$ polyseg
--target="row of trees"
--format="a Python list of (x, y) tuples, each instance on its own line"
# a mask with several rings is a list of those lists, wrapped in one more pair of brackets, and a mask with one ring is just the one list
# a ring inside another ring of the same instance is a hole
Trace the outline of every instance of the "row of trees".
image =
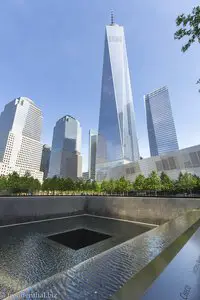
[(180, 173), (178, 178), (177, 180), (173, 180), (169, 178), (170, 177), (163, 172), (162, 172), (160, 176), (154, 171), (153, 171), (150, 176), (146, 178), (142, 175), (138, 176), (133, 184), (133, 190), (138, 191), (161, 191), (167, 193), (189, 193), (196, 192), (200, 190), (200, 179), (198, 176), (190, 174), (191, 173)]
[(70, 178), (64, 178), (52, 177), (54, 178), (49, 178), (45, 179), (42, 185), (42, 190), (48, 193), (54, 193), (52, 194), (58, 193), (62, 194), (64, 192), (76, 193), (79, 194), (83, 192), (100, 192), (100, 186), (97, 182), (93, 181), (85, 181), (82, 179), (73, 180)]
[(28, 172), (23, 176), (20, 177), (17, 172), (12, 172), (14, 173), (7, 175), (9, 176), (0, 176), (0, 191), (1, 193), (12, 194), (32, 194), (35, 192), (40, 190), (41, 189), (41, 185), (39, 181), (30, 176), (30, 175)]
[(171, 180), (164, 172), (159, 176), (154, 170), (148, 177), (144, 177), (144, 175), (139, 175), (133, 183), (123, 177), (117, 180), (104, 181), (100, 183), (93, 181), (85, 181), (81, 179), (74, 181), (69, 178), (58, 178), (56, 177), (45, 179), (42, 186), (38, 180), (33, 178), (28, 173), (21, 177), (15, 172), (7, 176), (0, 176), (0, 191), (9, 194), (38, 194), (36, 193), (45, 194), (80, 194), (84, 193), (95, 194), (128, 194), (129, 192), (133, 192), (137, 194), (144, 193), (154, 192), (155, 194), (159, 192), (170, 194), (181, 193), (190, 193), (200, 191), (200, 178), (189, 173), (180, 173), (177, 180)]
[(114, 181), (115, 180), (106, 181), (102, 182), (101, 186), (101, 190), (109, 194), (117, 193), (122, 193), (135, 192), (135, 194), (146, 193), (152, 193), (156, 194), (159, 192), (163, 194), (170, 194), (185, 193), (189, 194), (200, 191), (200, 179), (198, 176), (187, 173), (180, 173), (177, 180), (173, 180), (166, 174), (163, 171), (160, 176), (154, 171), (147, 177), (141, 175), (137, 176), (136, 180), (132, 183), (129, 181), (124, 179), (124, 177), (118, 180)]

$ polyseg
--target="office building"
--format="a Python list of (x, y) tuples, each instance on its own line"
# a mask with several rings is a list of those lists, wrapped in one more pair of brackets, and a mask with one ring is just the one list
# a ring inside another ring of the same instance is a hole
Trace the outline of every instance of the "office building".
[(147, 126), (149, 142), (150, 152), (152, 156), (160, 155), (171, 151), (175, 151), (179, 149), (178, 144), (175, 126), (173, 117), (169, 94), (167, 87), (163, 87), (151, 93), (144, 96), (145, 102), (146, 112)]
[(89, 176), (89, 172), (83, 172), (82, 174), (82, 178), (84, 181), (88, 181), (90, 179)]
[(43, 180), (44, 179), (46, 179), (48, 175), (49, 170), (49, 166), (50, 160), (51, 150), (50, 146), (49, 146), (45, 144), (43, 146), (42, 154), (41, 165), (40, 169), (44, 174)]
[(154, 156), (137, 161), (139, 162), (134, 162), (109, 169), (106, 174), (105, 179), (107, 180), (114, 179), (118, 179), (123, 176), (128, 180), (134, 181), (138, 175), (143, 174), (146, 178), (150, 175), (152, 171), (156, 171), (159, 175), (163, 172), (168, 175), (171, 179), (176, 180), (181, 172), (183, 173), (187, 172), (200, 177), (200, 145), (198, 145), (163, 154), (158, 156)]
[(62, 118), (58, 120), (54, 128), (52, 146), (50, 160), (49, 172), (48, 177), (52, 177), (57, 176), (57, 177), (77, 179), (77, 178), (82, 177), (82, 158), (80, 154), (81, 152), (81, 127), (79, 121), (71, 116), (67, 115)]
[(43, 172), (40, 171), (40, 167), (42, 151), (42, 145), (40, 141), (41, 137), (42, 123), (42, 112), (34, 103), (31, 99), (24, 97), (20, 97), (15, 99), (7, 104), (0, 116), (0, 175), (7, 175), (15, 171), (21, 176), (25, 174), (27, 171), (35, 178), (42, 181), (43, 177)]
[(138, 142), (136, 132), (134, 111), (131, 84), (125, 40), (124, 28), (114, 23), (113, 16), (112, 17), (110, 26), (106, 26), (105, 39), (103, 70), (101, 94), (100, 111), (99, 118), (98, 139), (96, 165), (96, 172), (100, 174), (104, 169), (116, 165), (132, 161), (137, 161), (139, 158)]
[(88, 166), (89, 178), (93, 180), (95, 180), (95, 176), (96, 158), (97, 145), (98, 139), (98, 133), (96, 131), (92, 130), (90, 130), (89, 133), (89, 153)]

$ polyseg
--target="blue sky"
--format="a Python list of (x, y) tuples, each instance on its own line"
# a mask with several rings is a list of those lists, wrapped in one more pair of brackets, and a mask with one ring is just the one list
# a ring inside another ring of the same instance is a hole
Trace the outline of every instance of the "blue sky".
[(149, 157), (149, 150), (144, 107), (143, 95), (164, 85), (169, 87), (173, 112), (180, 148), (200, 143), (200, 94), (195, 83), (200, 76), (200, 45), (193, 45), (188, 53), (181, 53), (182, 41), (174, 41), (173, 36), (176, 29), (175, 20), (178, 14), (184, 12), (190, 12), (193, 6), (198, 5), (200, 1), (190, 0), (170, 0), (166, 1), (156, 0), (100, 0), (0, 0), (0, 111), (2, 111), (5, 104), (16, 97), (23, 96), (29, 97), (42, 109), (44, 118), (42, 142), (51, 144), (53, 129), (56, 121), (64, 115), (71, 114), (80, 121), (83, 133), (82, 146), (84, 161), (84, 170), (87, 170), (88, 142), (88, 132), (90, 128), (97, 129), (98, 123), (104, 41), (104, 26), (110, 22), (110, 11), (114, 10), (116, 22), (125, 26), (125, 31), (133, 91), (136, 116), (136, 123), (139, 141), (140, 152), (143, 157)]

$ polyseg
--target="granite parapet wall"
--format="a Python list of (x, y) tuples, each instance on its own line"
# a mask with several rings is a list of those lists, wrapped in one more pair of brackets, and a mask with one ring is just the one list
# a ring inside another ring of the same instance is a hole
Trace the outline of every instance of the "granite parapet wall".
[(166, 198), (144, 197), (96, 197), (87, 197), (87, 210), (89, 214), (107, 217), (117, 218), (150, 223), (161, 224), (167, 221), (194, 209), (200, 208), (200, 199), (194, 198)]
[(129, 197), (79, 196), (38, 196), (36, 197), (0, 197), (0, 225), (38, 220), (52, 218), (56, 218), (80, 214), (87, 214), (135, 221), (151, 223), (157, 224), (161, 224), (167, 221), (194, 209), (200, 209), (200, 199), (192, 198), (179, 198)]
[(32, 197), (0, 197), (0, 225), (17, 223), (38, 220), (50, 218), (55, 218), (67, 216), (80, 214), (84, 214), (85, 210), (86, 201), (85, 197), (77, 196), (43, 196), (34, 196)]

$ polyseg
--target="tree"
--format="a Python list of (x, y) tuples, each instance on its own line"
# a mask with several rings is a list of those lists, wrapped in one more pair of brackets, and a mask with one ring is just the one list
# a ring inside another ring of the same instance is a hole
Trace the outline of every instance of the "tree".
[(116, 185), (114, 180), (112, 179), (108, 181), (107, 184), (107, 193), (109, 194), (113, 194), (115, 191), (115, 187)]
[(57, 190), (61, 192), (63, 192), (65, 189), (65, 179), (63, 178), (57, 178)]
[(27, 170), (25, 173), (24, 177), (30, 178), (31, 177), (31, 173)]
[(107, 181), (103, 180), (101, 183), (101, 192), (106, 193), (107, 191)]
[(48, 193), (48, 195), (51, 189), (51, 186), (50, 185), (51, 179), (50, 178), (46, 178), (43, 182), (42, 186), (42, 190), (45, 191), (49, 192)]
[(20, 188), (20, 177), (17, 172), (13, 172), (13, 173), (8, 175), (7, 184), (8, 189), (11, 194), (13, 193), (15, 194), (20, 193), (21, 189)]
[(86, 191), (91, 191), (92, 189), (92, 184), (90, 180), (86, 180), (88, 181), (83, 182), (83, 190)]
[[(176, 24), (178, 27), (182, 26), (182, 28), (179, 28), (175, 33), (174, 38), (179, 40), (185, 37), (188, 37), (188, 41), (182, 47), (182, 52), (186, 52), (196, 40), (199, 44), (200, 42), (200, 6), (198, 6), (193, 8), (192, 13), (187, 15), (183, 14), (179, 15), (176, 20)], [(197, 84), (200, 84), (200, 78), (197, 82)]]
[(111, 179), (112, 180), (106, 181), (102, 181), (101, 186), (101, 190), (102, 192), (108, 194), (112, 194), (115, 190), (116, 192), (117, 181), (115, 181)]
[(3, 191), (7, 189), (7, 180), (6, 176), (0, 176), (0, 191)]
[(172, 191), (174, 187), (174, 183), (173, 182), (166, 173), (162, 172), (160, 176), (161, 182), (161, 189), (164, 191)]
[(36, 191), (41, 189), (41, 185), (38, 179), (34, 179), (29, 172), (26, 172), (25, 175), (20, 177), (16, 172), (14, 172), (8, 176), (7, 183), (8, 189), (10, 192), (11, 193), (16, 193), (20, 194), (23, 193), (27, 194), (31, 193), (31, 194)]
[(20, 177), (19, 180), (20, 192), (23, 193), (27, 193), (25, 194), (29, 193), (30, 187), (31, 189), (32, 181), (30, 176), (27, 175), (29, 174), (25, 174), (25, 176)]
[(145, 179), (145, 182), (146, 190), (149, 190), (157, 192), (157, 191), (161, 190), (161, 180), (157, 173), (154, 171), (153, 170), (149, 177)]
[(100, 192), (100, 186), (96, 181), (92, 181), (91, 186), (93, 192)]
[(196, 181), (196, 185), (193, 190), (197, 192), (198, 194), (200, 190), (200, 177), (196, 176), (198, 175), (193, 175), (193, 177), (194, 177)]
[(32, 176), (32, 182), (30, 187), (30, 191), (32, 192), (39, 191), (41, 188), (41, 184), (38, 179), (34, 179)]
[(133, 189), (137, 191), (141, 191), (145, 190), (145, 176), (140, 174), (140, 175), (137, 176), (135, 182), (133, 184)]
[(83, 179), (76, 179), (78, 180), (74, 182), (75, 190), (81, 192), (79, 191), (84, 191), (86, 187), (86, 185)]
[(189, 173), (183, 173), (185, 174), (180, 173), (179, 176), (177, 183), (177, 188), (178, 186), (179, 191), (186, 192), (190, 192), (190, 194), (197, 185), (198, 185), (198, 181), (196, 177), (193, 175)]
[(120, 194), (121, 194), (125, 195), (124, 194), (129, 192), (132, 188), (132, 183), (131, 185), (130, 181), (127, 180), (123, 177), (120, 178), (120, 179), (115, 182), (115, 191)]
[(53, 193), (55, 196), (55, 191), (58, 190), (58, 180), (59, 180), (57, 176), (55, 176), (49, 180), (50, 190), (54, 192)]
[(178, 27), (182, 25), (182, 28), (178, 29), (175, 34), (174, 37), (179, 40), (183, 38), (183, 37), (187, 37), (189, 38), (186, 44), (182, 46), (182, 51), (185, 52), (187, 51), (192, 44), (196, 41), (200, 44), (200, 6), (196, 6), (198, 7), (194, 7), (191, 14), (186, 15), (182, 14), (178, 16), (176, 20), (176, 24)]
[(65, 188), (65, 191), (74, 191), (75, 189), (75, 182), (70, 178), (66, 178), (65, 181), (65, 186), (64, 184)]

